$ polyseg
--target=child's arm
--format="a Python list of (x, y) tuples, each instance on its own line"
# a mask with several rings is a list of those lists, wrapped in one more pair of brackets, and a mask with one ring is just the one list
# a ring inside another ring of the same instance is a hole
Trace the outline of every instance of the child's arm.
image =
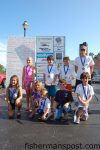
[(85, 102), (86, 105), (88, 105), (92, 99), (93, 96), (91, 94), (89, 97)]
[(77, 93), (78, 100), (82, 105), (86, 106), (86, 104), (84, 100), (82, 100), (81, 96), (78, 94)]
[(81, 96), (79, 95), (78, 94), (78, 99), (81, 104), (85, 106), (87, 106), (92, 99), (92, 96), (88, 96), (90, 97), (86, 100), (82, 100)]
[(10, 104), (9, 95), (8, 93), (9, 89), (8, 87), (6, 90), (6, 98), (7, 104)]
[(49, 114), (50, 110), (50, 108), (46, 108), (46, 109), (43, 115), (42, 114), (42, 119), (46, 119), (46, 115)]
[(35, 71), (36, 73), (35, 68), (34, 66), (32, 71), (33, 77), (33, 83), (35, 80)]
[(23, 67), (22, 78), (22, 87), (24, 90), (24, 69)]
[(75, 71), (77, 74), (78, 68), (78, 66), (75, 65)]

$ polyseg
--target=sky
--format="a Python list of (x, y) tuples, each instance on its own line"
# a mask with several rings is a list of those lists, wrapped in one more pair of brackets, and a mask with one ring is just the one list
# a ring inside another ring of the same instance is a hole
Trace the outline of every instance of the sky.
[(71, 60), (74, 60), (79, 54), (79, 44), (85, 42), (85, 40), (88, 44), (88, 46), (89, 52), (93, 52), (96, 56), (100, 51), (100, 0), (0, 0), (0, 64), (2, 64), (6, 67), (7, 48), (7, 44), (9, 36), (10, 37), (23, 37), (23, 29), (22, 25), (25, 20), (28, 22), (29, 26), (26, 33), (28, 37), (39, 36), (65, 36), (66, 38), (65, 44), (66, 56), (69, 56)]

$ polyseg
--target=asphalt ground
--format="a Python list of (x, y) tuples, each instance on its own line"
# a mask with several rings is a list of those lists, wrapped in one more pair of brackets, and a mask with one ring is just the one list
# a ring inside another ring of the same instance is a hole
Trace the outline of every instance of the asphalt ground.
[[(22, 115), (22, 117), (18, 119), (15, 115), (15, 119), (8, 119), (7, 112), (7, 106), (5, 101), (4, 100), (0, 100), (0, 150), (51, 150), (88, 150), (96, 150), (100, 149), (100, 84), (94, 84), (95, 96), (94, 96), (89, 108), (91, 113), (88, 120), (77, 125), (73, 123), (73, 115), (75, 107), (72, 106), (73, 110), (69, 115), (68, 119), (63, 120), (59, 121), (54, 121), (42, 122), (38, 121), (37, 116), (36, 118), (32, 120), (28, 119), (28, 115), (30, 114), (25, 111), (26, 104), (25, 101), (25, 97), (23, 100), (23, 106), (21, 111)], [(0, 88), (0, 93), (4, 92), (4, 89)]]

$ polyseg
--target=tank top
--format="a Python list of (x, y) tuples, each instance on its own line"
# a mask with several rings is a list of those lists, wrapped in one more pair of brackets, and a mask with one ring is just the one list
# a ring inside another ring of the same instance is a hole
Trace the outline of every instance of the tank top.
[(19, 96), (19, 90), (15, 88), (9, 88), (9, 99), (11, 103), (15, 103), (16, 100)]
[(32, 66), (25, 66), (24, 69), (24, 82), (29, 82), (33, 80), (33, 71), (34, 67)]

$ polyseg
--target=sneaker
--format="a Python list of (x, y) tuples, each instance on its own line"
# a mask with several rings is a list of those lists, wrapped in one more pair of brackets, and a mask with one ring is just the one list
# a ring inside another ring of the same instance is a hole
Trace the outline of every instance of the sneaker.
[(77, 117), (76, 122), (78, 125), (80, 122), (80, 117)]
[(74, 124), (76, 121), (76, 115), (74, 115)]
[(80, 122), (80, 117), (77, 117), (75, 114), (74, 117), (74, 123), (79, 124)]

